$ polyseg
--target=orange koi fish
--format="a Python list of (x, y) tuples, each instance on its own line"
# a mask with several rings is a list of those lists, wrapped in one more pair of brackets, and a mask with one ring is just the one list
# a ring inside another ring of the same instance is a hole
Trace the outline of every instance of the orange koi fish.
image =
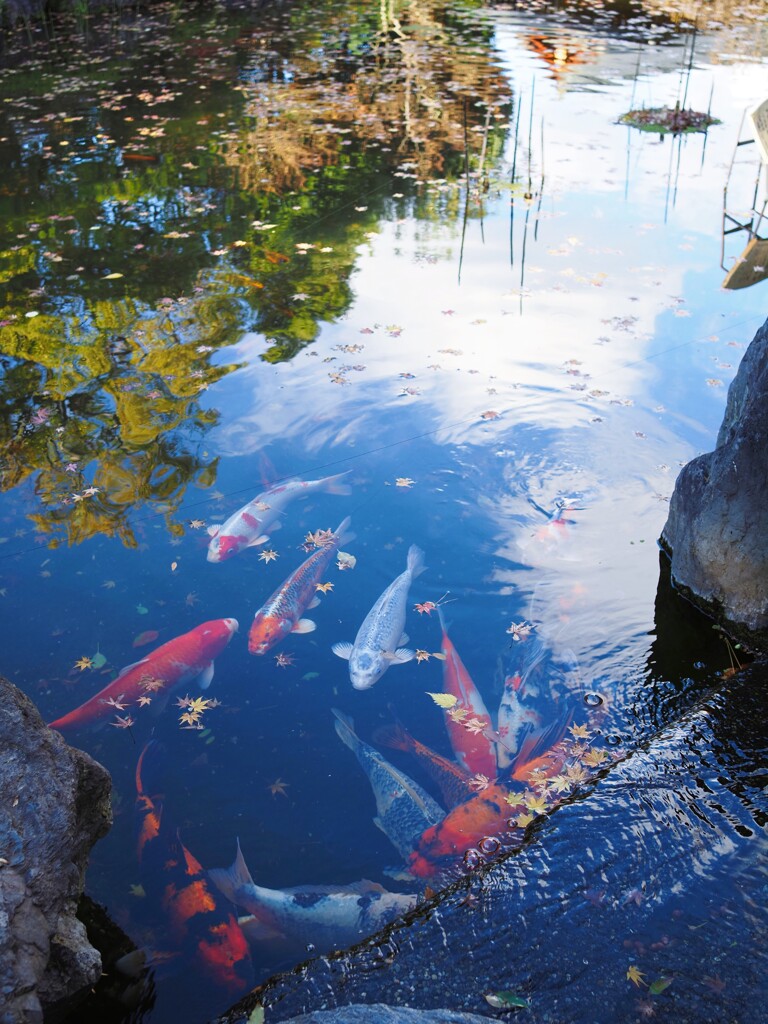
[(390, 726), (385, 726), (377, 730), (373, 737), (374, 741), (411, 754), (417, 759), (427, 773), (439, 787), (445, 806), (453, 808), (473, 797), (474, 791), (469, 783), (470, 775), (454, 762), (449, 760), (419, 741), (398, 721)]
[(442, 611), (439, 605), (437, 609), (442, 631), (442, 651), (445, 656), (443, 667), (443, 688), (445, 693), (453, 695), (462, 706), (468, 710), (483, 727), (470, 731), (464, 723), (446, 715), (446, 725), (450, 742), (459, 763), (471, 774), (480, 773), (491, 779), (495, 778), (497, 773), (497, 759), (491, 718), (480, 694), (460, 658), (448, 635)]
[(444, 819), (426, 830), (421, 836), (407, 863), (407, 869), (412, 875), (429, 878), (439, 874), (443, 869), (452, 867), (468, 848), (475, 845), (486, 836), (492, 836), (509, 830), (508, 818), (523, 807), (511, 805), (507, 799), (512, 792), (509, 787), (499, 783), (493, 783), (464, 803), (456, 807), (446, 815)]
[(226, 646), (239, 626), (235, 618), (224, 618), (205, 622), (188, 632), (165, 643), (140, 660), (124, 668), (115, 680), (79, 707), (50, 723), (50, 727), (61, 731), (89, 725), (110, 716), (118, 705), (123, 707), (134, 703), (148, 691), (147, 682), (151, 681), (157, 690), (153, 704), (163, 706), (174, 689), (194, 683), (204, 689), (210, 685), (214, 671), (214, 659)]
[(149, 896), (157, 899), (167, 921), (170, 939), (192, 966), (209, 981), (235, 996), (253, 985), (253, 973), (248, 943), (233, 913), (222, 906), (202, 866), (164, 819), (161, 795), (152, 792), (147, 762), (156, 761), (161, 746), (152, 740), (141, 752), (136, 771), (138, 834), (138, 853), (144, 886)]
[(352, 535), (346, 532), (351, 520), (347, 516), (320, 548), (314, 552), (289, 576), (256, 613), (249, 632), (248, 649), (251, 654), (262, 655), (291, 632), (304, 633), (313, 631), (316, 627), (313, 620), (301, 617), (305, 610), (319, 604), (317, 588), (329, 564), (338, 551), (342, 542), (353, 539)]

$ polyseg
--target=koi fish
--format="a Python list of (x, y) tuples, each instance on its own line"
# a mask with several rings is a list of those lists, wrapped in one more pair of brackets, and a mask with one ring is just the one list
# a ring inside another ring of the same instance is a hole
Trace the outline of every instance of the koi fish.
[(453, 696), (483, 726), (471, 731), (463, 723), (446, 714), (446, 726), (450, 742), (459, 763), (471, 774), (479, 773), (491, 779), (496, 777), (497, 771), (496, 744), (490, 715), (481, 696), (448, 636), (445, 621), (439, 605), (437, 609), (442, 631), (442, 651), (445, 656), (443, 664), (443, 691)]
[(497, 758), (499, 771), (508, 768), (514, 761), (525, 732), (541, 724), (541, 716), (532, 708), (524, 704), (525, 688), (525, 679), (519, 674), (506, 677), (497, 717), (497, 732), (499, 739), (497, 746)]
[(352, 539), (352, 534), (344, 535), (351, 521), (348, 516), (322, 546), (312, 554), (289, 576), (256, 613), (249, 632), (248, 649), (251, 654), (262, 655), (291, 632), (306, 633), (315, 630), (315, 624), (311, 619), (301, 618), (304, 611), (319, 604), (317, 587), (329, 564), (338, 551), (341, 543)]
[[(493, 783), (464, 803), (453, 809), (439, 822), (427, 829), (419, 838), (407, 862), (407, 869), (413, 876), (432, 877), (453, 866), (469, 847), (476, 845), (482, 838), (510, 831), (509, 819), (516, 809), (507, 799), (512, 792), (510, 788), (500, 783)], [(522, 804), (517, 809), (522, 810)]]
[(240, 921), (252, 941), (280, 939), (304, 946), (310, 942), (320, 954), (347, 947), (376, 932), (415, 906), (417, 895), (392, 893), (375, 883), (366, 880), (348, 885), (336, 886), (307, 885), (284, 889), (270, 889), (254, 884), (238, 841), (236, 858), (230, 868), (211, 869), (209, 876), (220, 892), (238, 907), (252, 915)]
[(404, 631), (408, 591), (413, 580), (426, 568), (423, 563), (424, 552), (415, 545), (411, 545), (408, 552), (406, 569), (382, 593), (366, 616), (356, 636), (354, 643), (344, 642), (333, 644), (332, 649), (335, 654), (349, 661), (349, 673), (353, 687), (360, 690), (370, 688), (380, 679), (391, 664), (403, 664), (415, 658), (415, 651), (398, 645), (407, 643), (408, 638)]
[(525, 738), (508, 772), (508, 778), (520, 782), (527, 783), (531, 782), (531, 776), (534, 772), (539, 778), (547, 778), (558, 774), (568, 757), (568, 753), (561, 744), (572, 716), (569, 709), (558, 719), (545, 728), (536, 730)]
[(153, 704), (164, 706), (172, 690), (195, 683), (203, 690), (209, 686), (214, 674), (214, 659), (226, 646), (239, 625), (234, 617), (207, 621), (192, 630), (165, 643), (137, 662), (125, 667), (111, 683), (79, 707), (50, 723), (50, 727), (61, 730), (89, 725), (110, 716), (115, 706), (133, 704), (139, 697), (147, 693), (152, 683), (158, 691), (153, 699)]
[(425, 790), (404, 773), (389, 763), (377, 750), (361, 741), (354, 732), (352, 719), (335, 709), (331, 709), (336, 719), (335, 728), (340, 739), (352, 750), (370, 780), (377, 806), (377, 816), (373, 819), (374, 823), (389, 839), (404, 859), (412, 853), (415, 844), (424, 831), (439, 822), (445, 816), (445, 812)]
[(144, 887), (149, 897), (157, 899), (166, 919), (171, 941), (206, 979), (235, 996), (253, 985), (253, 973), (248, 943), (234, 915), (222, 907), (202, 866), (169, 826), (164, 815), (161, 795), (154, 793), (148, 776), (161, 748), (152, 740), (142, 751), (136, 768), (137, 814), (139, 821), (139, 840), (138, 851)]
[(395, 749), (407, 752), (414, 756), (439, 788), (445, 805), (452, 808), (471, 798), (475, 792), (469, 783), (470, 775), (456, 763), (444, 757), (412, 736), (400, 721), (394, 724), (377, 729), (373, 739)]
[(211, 537), (206, 558), (210, 562), (223, 562), (246, 548), (261, 545), (268, 539), (268, 532), (281, 528), (280, 517), (291, 500), (317, 492), (345, 495), (350, 494), (351, 488), (342, 480), (346, 472), (317, 480), (309, 481), (290, 479), (263, 492), (234, 513), (224, 523), (210, 526), (207, 531)]

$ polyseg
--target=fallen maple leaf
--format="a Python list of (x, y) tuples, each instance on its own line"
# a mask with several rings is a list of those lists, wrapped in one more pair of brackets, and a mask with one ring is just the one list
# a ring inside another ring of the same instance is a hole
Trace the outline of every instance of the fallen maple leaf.
[(631, 964), (626, 973), (626, 979), (629, 980), (639, 988), (641, 984), (645, 984), (644, 980), (644, 976), (640, 971), (638, 967)]

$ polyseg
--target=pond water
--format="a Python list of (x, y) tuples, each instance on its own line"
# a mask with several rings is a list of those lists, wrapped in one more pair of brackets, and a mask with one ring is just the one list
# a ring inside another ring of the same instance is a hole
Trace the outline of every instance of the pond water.
[[(713, 444), (740, 356), (766, 315), (766, 283), (722, 287), (749, 238), (722, 234), (723, 186), (735, 210), (749, 205), (756, 166), (747, 146), (729, 172), (745, 109), (764, 99), (768, 50), (761, 3), (722, 4), (718, 22), (694, 28), (684, 4), (491, 4), (321, 1), (311, 4), (157, 4), (139, 21), (117, 14), (85, 24), (56, 23), (3, 53), (0, 122), (0, 364), (2, 368), (0, 537), (3, 673), (34, 698), (47, 722), (61, 719), (142, 659), (80, 722), (61, 722), (67, 738), (98, 758), (114, 776), (114, 828), (92, 853), (86, 888), (147, 954), (151, 970), (142, 983), (114, 986), (98, 1013), (151, 1022), (206, 1019), (274, 972), (353, 940), (337, 926), (295, 925), (297, 910), (345, 897), (378, 910), (380, 890), (422, 898), (504, 848), (521, 846), (528, 822), (581, 798), (715, 685), (736, 655), (709, 626), (657, 602), (659, 537), (678, 468)], [(205, 925), (174, 896), (196, 871), (231, 866), (238, 842), (256, 885), (302, 892), (244, 925), (251, 951), (238, 944), (234, 908), (203, 873)], [(370, 646), (391, 653), (375, 686), (358, 689), (331, 645), (353, 642), (375, 600), (404, 572), (412, 544), (423, 550), (425, 570), (398, 584), (408, 641), (397, 622)], [(316, 623), (257, 652), (253, 618), (311, 556), (311, 581), (290, 613)], [(481, 810), (474, 830), (418, 839), (448, 809), (435, 766), (464, 794), (509, 796), (502, 824)], [(719, 119), (706, 133), (661, 136), (616, 123), (629, 110), (678, 102)], [(239, 631), (200, 651), (177, 639), (218, 619), (237, 619)], [(201, 946), (214, 918), (227, 932), (236, 965), (216, 968)], [(335, 708), (375, 750), (356, 759), (337, 733)], [(450, 763), (391, 747), (395, 722)], [(451, 688), (457, 653), (489, 712)], [(753, 807), (745, 800), (727, 842), (754, 843)], [(396, 810), (381, 830), (366, 763)], [(606, 971), (626, 971), (627, 951), (605, 949)], [(561, 825), (552, 855), (568, 860), (568, 830)], [(319, 487), (276, 491), (285, 480), (324, 481)], [(338, 545), (319, 534), (350, 518)], [(250, 501), (254, 522), (226, 522)], [(135, 769), (145, 748), (138, 808)], [(638, 843), (628, 827), (615, 843)]]

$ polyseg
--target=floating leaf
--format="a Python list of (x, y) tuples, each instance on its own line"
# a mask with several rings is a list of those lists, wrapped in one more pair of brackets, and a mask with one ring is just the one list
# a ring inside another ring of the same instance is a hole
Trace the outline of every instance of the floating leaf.
[(630, 981), (638, 987), (642, 984), (646, 984), (644, 981), (644, 976), (636, 965), (630, 965), (626, 973), (626, 979)]
[(107, 275), (102, 280), (110, 280), (122, 278), (124, 275), (118, 272), (114, 272)]
[(137, 604), (136, 609), (137, 613), (143, 615), (148, 613), (148, 609), (142, 604)]
[(665, 990), (668, 986), (672, 984), (673, 978), (665, 977), (661, 976), (649, 985), (648, 990), (650, 994), (655, 995), (659, 994)]
[(530, 1008), (530, 1002), (524, 998), (515, 994), (510, 991), (502, 991), (494, 993), (489, 993), (484, 996), (486, 1000), (493, 1008), (518, 1009), (526, 1009)]
[(264, 1008), (259, 1004), (257, 1004), (252, 1011), (247, 1020), (247, 1024), (263, 1024), (265, 1018), (264, 1013)]
[(142, 632), (138, 635), (135, 638), (132, 645), (135, 648), (148, 644), (158, 638), (159, 634), (157, 630), (148, 630)]
[(103, 667), (107, 661), (106, 657), (98, 650), (91, 658), (91, 666), (96, 669)]
[(457, 702), (457, 697), (451, 694), (441, 693), (434, 693), (427, 691), (428, 695), (431, 696), (434, 701), (439, 707), (447, 709), (448, 708), (452, 708)]

